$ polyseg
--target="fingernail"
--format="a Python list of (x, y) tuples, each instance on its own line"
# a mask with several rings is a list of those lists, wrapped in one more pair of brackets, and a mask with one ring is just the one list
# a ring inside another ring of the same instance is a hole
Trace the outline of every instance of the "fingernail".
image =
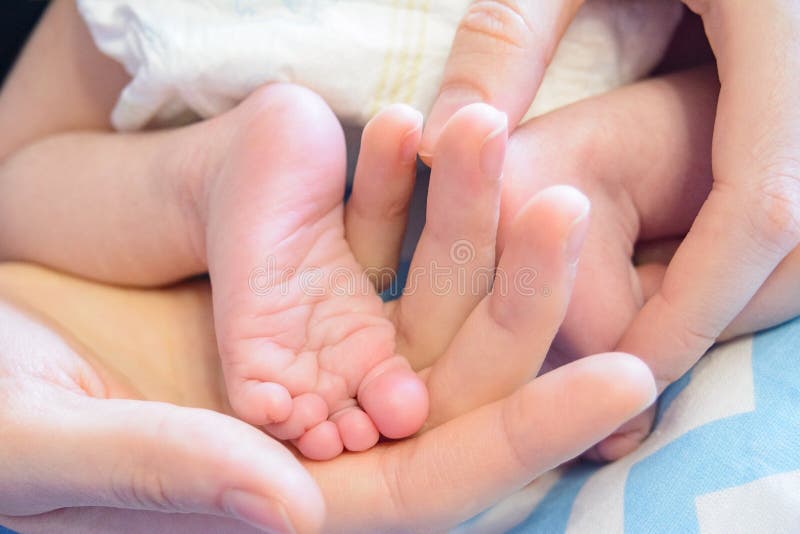
[(282, 534), (296, 534), (285, 507), (273, 499), (248, 493), (240, 490), (230, 490), (225, 493), (222, 502), (225, 510), (235, 517), (258, 528)]
[(421, 113), (418, 116), (417, 125), (406, 133), (401, 144), (401, 153), (400, 151), (401, 162), (408, 164), (416, 162), (422, 131), (422, 127), (423, 119)]
[(431, 161), (435, 148), (445, 124), (458, 110), (470, 104), (483, 101), (482, 95), (474, 89), (461, 86), (450, 86), (441, 92), (431, 109), (422, 139), (419, 154), (421, 159), (427, 162)]
[(505, 154), (507, 143), (507, 116), (503, 113), (498, 112), (498, 116), (502, 117), (502, 119), (498, 119), (499, 125), (484, 139), (480, 154), (480, 163), (481, 169), (485, 176), (493, 178), (499, 177), (502, 173), (503, 167), (505, 160)]
[(590, 209), (590, 204), (588, 200), (584, 198), (584, 204), (582, 212), (574, 220), (569, 231), (565, 246), (565, 255), (567, 262), (571, 265), (577, 264), (579, 259), (583, 244), (587, 235), (589, 226), (588, 222)]

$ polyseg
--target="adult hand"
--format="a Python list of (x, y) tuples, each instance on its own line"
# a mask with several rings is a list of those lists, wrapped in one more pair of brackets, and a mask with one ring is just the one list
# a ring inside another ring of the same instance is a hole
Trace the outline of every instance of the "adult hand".
[(529, 109), (559, 42), (584, 0), (474, 0), (459, 25), (445, 70), (440, 92), (429, 115), (420, 147), (420, 156), (429, 163), (444, 126), (456, 111), (471, 103), (485, 102), (508, 114), (509, 125), (516, 126)]
[[(345, 454), (330, 462), (305, 464), (321, 488), (328, 506), (327, 531), (350, 531), (444, 529), (460, 523), (555, 466), (575, 456), (652, 402), (655, 392), (651, 374), (637, 358), (617, 353), (585, 358), (533, 380), (566, 310), (576, 261), (588, 221), (588, 200), (572, 188), (560, 187), (545, 190), (519, 211), (499, 266), (509, 282), (504, 292), (497, 278), (492, 293), (486, 279), (472, 276), (486, 266), (493, 271), (501, 169), (505, 145), (505, 121), (494, 111), (481, 104), (459, 112), (445, 132), (439, 161), (451, 163), (433, 171), (428, 222), (412, 268), (427, 276), (432, 265), (438, 263), (444, 287), (420, 280), (415, 292), (386, 307), (396, 316), (403, 351), (420, 371), (431, 393), (431, 417), (425, 430), (412, 439), (380, 445), (361, 454)], [(5, 513), (30, 517), (1, 519), (8, 526), (28, 531), (67, 526), (74, 531), (96, 531), (97, 506), (123, 507), (127, 510), (102, 510), (104, 521), (123, 527), (172, 532), (205, 524), (195, 515), (153, 514), (145, 507), (94, 497), (95, 487), (83, 487), (81, 474), (64, 480), (63, 463), (82, 465), (101, 448), (122, 457), (130, 455), (130, 440), (113, 438), (120, 430), (82, 432), (87, 424), (79, 413), (69, 418), (71, 439), (82, 444), (65, 454), (52, 446), (28, 462), (18, 462), (17, 508)], [(249, 456), (226, 456), (228, 473), (219, 474), (219, 462), (198, 475), (192, 472), (197, 456), (190, 456), (198, 437), (216, 444), (209, 436), (193, 434), (183, 443), (180, 433), (168, 435), (169, 443), (182, 444), (186, 459), (169, 466), (158, 462), (162, 455), (156, 446), (142, 451), (147, 475), (132, 479), (150, 482), (156, 493), (165, 510), (214, 514), (215, 509), (192, 508), (183, 498), (196, 484), (216, 495), (213, 482), (241, 472), (265, 484), (277, 474), (250, 467), (265, 452), (249, 449)], [(364, 181), (407, 179), (394, 171), (371, 176), (370, 164), (359, 167), (348, 227), (385, 228), (365, 211), (376, 188), (362, 188)], [(274, 443), (249, 428), (217, 414), (202, 430), (216, 436), (223, 428), (240, 439), (247, 429), (268, 451)], [(261, 502), (253, 498), (234, 509), (251, 524), (269, 527)], [(72, 389), (71, 396), (88, 397), (99, 408), (127, 401), (110, 400), (98, 389)], [(23, 445), (28, 442), (24, 429), (39, 419), (27, 414), (7, 426)], [(14, 404), (36, 411), (48, 411), (23, 391)], [(37, 488), (56, 493), (46, 506), (30, 506)], [(136, 408), (148, 415), (148, 403), (139, 403), (119, 416), (120, 427), (136, 415)], [(305, 523), (294, 513), (307, 503), (284, 503), (298, 531)], [(162, 481), (167, 475), (188, 472), (187, 487)], [(52, 465), (32, 487), (27, 481), (37, 465)], [(174, 424), (184, 432), (196, 428), (194, 416), (181, 423), (177, 413)], [(463, 274), (481, 282), (462, 290), (457, 284)], [(385, 137), (368, 133), (363, 145), (370, 148)], [(210, 328), (208, 313), (202, 326), (185, 325), (189, 333)], [(92, 369), (83, 363), (75, 376), (92, 378)], [(95, 471), (102, 480), (115, 472), (101, 465)], [(130, 479), (112, 485), (121, 493), (129, 489)], [(25, 359), (35, 366), (42, 358), (40, 350)], [(488, 201), (468, 210), (476, 195)], [(55, 423), (43, 418), (42, 433)], [(13, 384), (27, 375), (11, 373)], [(102, 328), (106, 337), (114, 326), (106, 323)], [(441, 351), (430, 366), (431, 350)], [(368, 239), (368, 228), (354, 234)], [(540, 277), (524, 276), (533, 267)], [(389, 143), (384, 148), (396, 150), (400, 143)], [(73, 363), (80, 358), (73, 353), (66, 358)], [(13, 344), (0, 352), (14, 354)], [(47, 512), (68, 507), (93, 507)], [(52, 379), (40, 384), (45, 392)], [(74, 383), (95, 383), (76, 378)]]
[[(280, 532), (315, 532), (324, 518), (324, 502), (315, 481), (284, 446), (247, 424), (213, 411), (178, 407), (170, 404), (122, 399), (134, 396), (132, 391), (100, 375), (79, 353), (83, 350), (77, 342), (68, 342), (36, 320), (6, 304), (0, 303), (0, 426), (4, 431), (0, 449), (0, 523), (24, 531), (34, 530), (38, 521), (20, 518), (69, 516), (66, 508), (101, 507), (148, 512), (208, 515), (211, 524), (251, 525)], [(112, 518), (103, 518), (93, 528), (103, 531), (115, 523)]]
[[(672, 256), (690, 229), (712, 187), (711, 157), (712, 137), (719, 84), (713, 68), (707, 67), (646, 81), (584, 101), (521, 125), (511, 140), (506, 170), (500, 233), (501, 242), (518, 208), (544, 187), (565, 182), (584, 190), (592, 201), (594, 215), (583, 252), (569, 311), (548, 358), (549, 367), (616, 346), (644, 304), (659, 292)], [(800, 247), (795, 247), (718, 337), (724, 339), (776, 325), (800, 313), (800, 290), (795, 282), (800, 262)], [(649, 419), (636, 433), (606, 441), (593, 452), (599, 457), (614, 458), (633, 448), (649, 431)], [(678, 376), (685, 371), (686, 363), (679, 359), (662, 361)], [(635, 246), (644, 243), (636, 262), (632, 261)], [(693, 260), (702, 266), (704, 255)]]
[[(149, 401), (114, 400), (126, 394), (104, 376), (102, 364), (90, 367), (80, 354), (85, 349), (72, 346), (31, 318), (3, 304), (2, 310), (3, 427), (0, 524), (24, 532), (255, 532), (226, 507), (223, 490), (231, 485), (255, 493), (252, 501), (242, 497), (236, 510), (256, 525), (277, 532), (286, 531), (270, 506), (273, 496), (292, 499), (283, 501), (296, 532), (311, 532), (320, 518), (320, 503), (308, 478), (287, 452), (257, 430), (224, 415)], [(654, 394), (652, 376), (638, 360), (618, 354), (586, 359), (542, 377), (501, 402), (490, 403), (410, 440), (384, 444), (366, 453), (344, 455), (331, 462), (306, 464), (324, 492), (329, 512), (325, 531), (367, 531), (380, 528), (433, 529), (453, 526), (533, 479), (541, 472), (572, 457), (651, 401)], [(200, 286), (193, 297), (167, 295), (170, 311), (207, 305), (207, 287)], [(119, 310), (132, 300), (116, 289), (102, 301), (105, 309)], [(106, 333), (125, 334), (127, 324), (110, 322), (98, 314), (87, 325), (103, 325)], [(177, 337), (211, 326), (209, 314), (186, 314), (205, 319)], [(143, 355), (155, 361), (175, 356), (166, 352)], [(144, 319), (143, 326), (158, 328), (152, 320)], [(104, 337), (88, 330), (81, 335)], [(124, 344), (122, 335), (115, 337), (120, 347)], [(202, 388), (203, 381), (187, 385)], [(81, 298), (84, 287), (73, 296)]]
[[(686, 0), (687, 5), (701, 16), (717, 61), (721, 85), (712, 147), (713, 187), (688, 234), (671, 261), (659, 290), (645, 305), (622, 338), (618, 348), (637, 352), (651, 366), (661, 390), (686, 372), (736, 318), (776, 268), (800, 242), (800, 110), (795, 103), (800, 77), (800, 5), (790, 0), (769, 0), (761, 2), (718, 0)], [(649, 414), (623, 427), (604, 447), (612, 459), (634, 449), (649, 430), (653, 418)]]
[[(792, 103), (800, 82), (800, 6), (790, 0), (769, 0), (762, 2), (715, 0), (684, 0), (685, 4), (701, 16), (717, 61), (722, 86), (716, 119), (713, 146), (714, 186), (665, 275), (662, 284), (629, 327), (617, 348), (642, 355), (655, 372), (661, 390), (688, 370), (740, 313), (780, 262), (800, 243), (800, 110)], [(580, 2), (513, 2), (475, 1), (461, 24), (446, 71), (442, 92), (434, 106), (423, 140), (421, 155), (429, 156), (447, 119), (467, 102), (485, 101), (508, 113), (512, 124), (523, 115), (537, 89), (553, 49)], [(612, 459), (632, 450), (648, 432), (652, 419), (652, 413), (630, 423), (605, 448)]]

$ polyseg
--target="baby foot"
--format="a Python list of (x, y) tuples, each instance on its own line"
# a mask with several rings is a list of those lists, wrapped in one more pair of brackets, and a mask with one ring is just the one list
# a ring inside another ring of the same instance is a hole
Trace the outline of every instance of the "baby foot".
[(404, 358), (395, 353), (395, 326), (384, 315), (383, 304), (345, 241), (343, 214), (345, 151), (342, 131), (334, 115), (317, 95), (295, 86), (278, 84), (264, 87), (219, 121), (221, 145), (230, 147), (208, 182), (206, 251), (212, 286), (216, 330), (230, 403), (235, 413), (247, 422), (260, 426), (279, 439), (292, 440), (303, 454), (312, 459), (329, 459), (345, 450), (360, 451), (372, 447), (382, 435), (397, 439), (417, 433), (428, 415), (427, 389)]

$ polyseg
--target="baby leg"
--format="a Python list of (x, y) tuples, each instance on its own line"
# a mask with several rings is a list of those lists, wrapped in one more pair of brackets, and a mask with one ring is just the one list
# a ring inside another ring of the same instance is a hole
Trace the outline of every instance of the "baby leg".
[(202, 253), (202, 222), (196, 212), (193, 191), (202, 178), (206, 149), (205, 132), (220, 134), (216, 125), (208, 124), (193, 128), (155, 133), (121, 134), (92, 132), (60, 134), (32, 143), (0, 163), (0, 260), (25, 261), (44, 264), (69, 272), (107, 282), (131, 285), (161, 285), (206, 271)]
[(88, 30), (79, 15), (74, 0), (53, 0), (46, 11), (0, 91), (0, 161), (24, 146), (49, 135), (78, 130), (110, 130), (109, 120), (112, 108), (121, 90), (129, 82), (129, 77), (121, 65), (101, 53), (94, 44)]
[[(393, 438), (411, 434), (420, 428), (428, 410), (425, 388), (403, 359), (394, 354), (394, 327), (384, 314), (382, 304), (343, 237), (344, 150), (341, 131), (331, 112), (318, 97), (297, 87), (276, 85), (262, 89), (230, 113), (191, 127), (170, 131), (133, 134), (72, 133), (48, 138), (23, 148), (0, 167), (0, 258), (39, 262), (108, 282), (141, 285), (165, 284), (209, 269), (212, 278), (219, 343), (234, 411), (254, 425), (278, 424), (268, 429), (279, 438), (298, 439), (301, 450), (317, 458), (337, 455), (343, 446), (357, 451), (375, 444), (379, 431)], [(258, 275), (261, 268), (274, 268), (288, 275), (289, 287), (265, 292)], [(398, 148), (408, 131), (420, 128), (412, 112), (396, 130)], [(355, 396), (372, 399), (369, 417), (356, 407)], [(355, 284), (352, 294), (334, 292), (335, 275), (343, 283)], [(292, 275), (304, 272), (314, 280)]]

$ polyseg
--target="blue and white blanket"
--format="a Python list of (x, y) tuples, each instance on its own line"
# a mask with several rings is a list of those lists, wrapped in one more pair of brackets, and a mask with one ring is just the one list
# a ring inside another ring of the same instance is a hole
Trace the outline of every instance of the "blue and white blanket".
[(526, 488), (457, 529), (461, 533), (530, 532), (584, 534), (649, 533), (654, 532), (715, 534), (758, 533), (800, 533), (800, 367), (797, 360), (800, 349), (800, 318), (772, 330), (713, 348), (694, 368), (662, 395), (655, 431), (638, 451), (615, 463), (603, 466), (584, 464), (545, 475)]

